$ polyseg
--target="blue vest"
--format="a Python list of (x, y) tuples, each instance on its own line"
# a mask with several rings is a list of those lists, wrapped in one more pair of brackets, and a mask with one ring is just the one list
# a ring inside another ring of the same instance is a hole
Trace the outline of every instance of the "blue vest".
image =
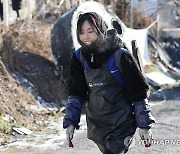
[[(127, 50), (122, 48), (112, 53), (108, 60), (107, 65), (108, 63), (108, 68), (113, 77), (116, 79), (121, 86), (125, 87), (125, 82), (122, 75), (121, 70), (120, 72), (121, 68), (119, 67), (118, 66), (118, 65), (120, 61), (122, 54), (126, 51), (124, 50)], [(89, 71), (87, 70), (91, 69), (87, 62), (83, 57), (81, 53), (81, 48), (79, 48), (75, 53), (75, 54), (77, 58), (82, 64), (84, 68), (85, 71)]]

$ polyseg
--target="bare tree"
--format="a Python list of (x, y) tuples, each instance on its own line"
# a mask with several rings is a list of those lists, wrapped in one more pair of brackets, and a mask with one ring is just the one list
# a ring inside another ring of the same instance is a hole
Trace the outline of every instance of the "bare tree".
[(129, 18), (130, 14), (129, 16), (130, 12), (130, 0), (113, 0), (115, 1), (111, 4), (111, 8), (117, 15), (125, 24), (127, 26), (129, 26), (129, 23), (130, 19)]

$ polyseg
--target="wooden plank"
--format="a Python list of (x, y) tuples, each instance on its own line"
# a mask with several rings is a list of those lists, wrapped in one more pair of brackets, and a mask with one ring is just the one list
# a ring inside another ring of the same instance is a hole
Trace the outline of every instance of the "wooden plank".
[(8, 27), (9, 25), (9, 15), (8, 17), (9, 5), (8, 0), (3, 0), (3, 16), (4, 26)]
[(143, 64), (141, 55), (138, 47), (137, 44), (136, 40), (132, 40), (131, 44), (132, 42), (132, 53), (135, 58), (138, 65), (143, 75), (145, 76), (144, 65)]

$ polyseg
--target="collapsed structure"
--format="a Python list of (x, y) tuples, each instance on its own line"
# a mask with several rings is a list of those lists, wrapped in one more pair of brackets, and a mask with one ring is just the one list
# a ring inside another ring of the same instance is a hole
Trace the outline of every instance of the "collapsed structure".
[[(80, 47), (77, 41), (76, 36), (76, 26), (78, 15), (83, 12), (95, 12), (99, 14), (103, 17), (107, 24), (109, 29), (115, 28), (119, 34), (121, 38), (127, 45), (131, 52), (131, 41), (136, 40), (143, 60), (143, 64), (145, 65), (151, 62), (156, 63), (160, 62), (163, 65), (177, 75), (179, 74), (180, 62), (180, 52), (179, 37), (172, 38), (172, 37), (167, 38), (167, 37), (162, 40), (161, 38), (158, 40), (160, 36), (160, 32), (165, 32), (160, 30), (161, 29), (160, 25), (162, 18), (160, 17), (161, 20), (158, 21), (157, 35), (149, 35), (148, 28), (140, 29), (133, 29), (126, 27), (124, 23), (119, 19), (117, 15), (100, 3), (91, 1), (88, 1), (83, 3), (77, 7), (72, 9), (59, 18), (54, 25), (51, 34), (51, 46), (53, 54), (56, 67), (56, 73), (62, 76), (65, 83), (67, 83), (67, 79), (68, 77), (70, 60), (72, 53)], [(169, 15), (171, 15), (170, 11), (171, 12), (173, 8), (169, 10)], [(163, 15), (163, 10), (160, 14), (160, 16)]]

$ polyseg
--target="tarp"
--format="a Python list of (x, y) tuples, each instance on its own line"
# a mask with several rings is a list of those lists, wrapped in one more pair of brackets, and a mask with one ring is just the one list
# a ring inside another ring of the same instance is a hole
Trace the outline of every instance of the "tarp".
[(147, 29), (143, 29), (137, 30), (135, 29), (125, 28), (125, 32), (123, 37), (122, 38), (123, 41), (127, 43), (128, 46), (131, 50), (131, 40), (135, 40), (137, 41), (137, 45), (140, 51), (143, 63), (143, 65), (145, 65), (149, 63), (150, 61), (150, 59), (148, 53), (148, 31)]

